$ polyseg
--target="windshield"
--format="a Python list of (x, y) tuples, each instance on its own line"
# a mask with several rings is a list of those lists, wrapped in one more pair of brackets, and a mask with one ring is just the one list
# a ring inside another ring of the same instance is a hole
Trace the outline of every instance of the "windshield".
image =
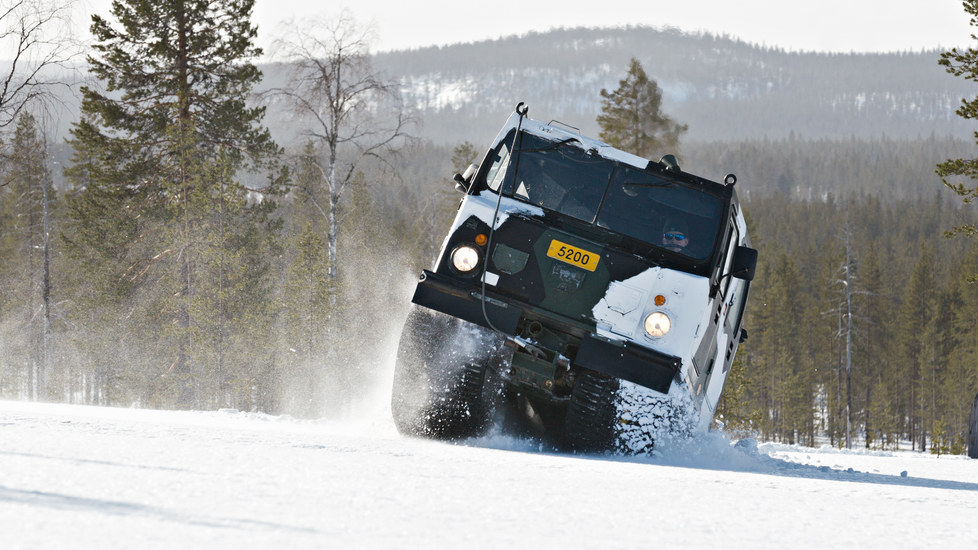
[(584, 151), (577, 140), (551, 141), (523, 132), (517, 163), (511, 161), (510, 148), (512, 137), (505, 139), (494, 156), (486, 175), (486, 185), (497, 193), (501, 184), (506, 195), (610, 230), (695, 259), (704, 259), (712, 252), (723, 210), (723, 202), (718, 198), (648, 172), (607, 159), (592, 151)]
[(613, 163), (597, 155), (575, 146), (576, 140), (558, 142), (548, 141), (530, 134), (523, 134), (515, 182), (514, 196), (530, 203), (588, 222), (593, 222), (608, 183), (615, 167)]
[(597, 221), (598, 225), (643, 241), (654, 244), (696, 259), (702, 259), (711, 254), (722, 216), (723, 204), (719, 198), (635, 168), (621, 166), (610, 184), (605, 202)]

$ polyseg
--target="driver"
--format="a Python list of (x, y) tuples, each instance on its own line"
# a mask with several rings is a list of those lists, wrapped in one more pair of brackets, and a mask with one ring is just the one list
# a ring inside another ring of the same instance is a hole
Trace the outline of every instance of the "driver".
[(685, 222), (680, 219), (670, 218), (664, 225), (662, 231), (662, 245), (667, 249), (674, 252), (684, 253), (689, 244), (688, 228)]

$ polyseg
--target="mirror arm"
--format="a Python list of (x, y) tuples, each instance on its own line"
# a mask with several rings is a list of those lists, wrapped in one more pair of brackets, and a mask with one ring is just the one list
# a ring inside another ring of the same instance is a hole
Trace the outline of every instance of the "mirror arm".
[(735, 278), (739, 275), (747, 274), (751, 273), (749, 269), (745, 269), (737, 272), (732, 271), (722, 275), (714, 286), (711, 291), (711, 295), (715, 293), (719, 289), (722, 284), (723, 280), (728, 277), (735, 277)]

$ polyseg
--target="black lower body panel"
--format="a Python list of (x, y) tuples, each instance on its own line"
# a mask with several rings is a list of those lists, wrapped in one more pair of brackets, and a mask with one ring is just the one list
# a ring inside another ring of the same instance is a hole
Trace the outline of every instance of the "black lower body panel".
[(588, 335), (584, 340), (573, 363), (578, 366), (626, 380), (662, 393), (667, 393), (673, 379), (681, 366), (681, 359), (628, 343), (615, 344)]
[(424, 270), (412, 300), (413, 303), (432, 309), (487, 328), (491, 328), (485, 319), (487, 315), (495, 328), (508, 335), (513, 335), (523, 311), (499, 299), (487, 292), (484, 315), (480, 289), (474, 285), (461, 285), (449, 278)]
[[(495, 328), (507, 335), (514, 335), (523, 312), (521, 308), (505, 301), (503, 297), (487, 292), (484, 316), (480, 285), (460, 283), (455, 279), (424, 270), (412, 300), (416, 304), (486, 328), (491, 328), (485, 319), (487, 315)], [(666, 394), (674, 378), (681, 366), (681, 359), (629, 343), (613, 343), (591, 335), (586, 335), (574, 360), (574, 365), (626, 380)]]

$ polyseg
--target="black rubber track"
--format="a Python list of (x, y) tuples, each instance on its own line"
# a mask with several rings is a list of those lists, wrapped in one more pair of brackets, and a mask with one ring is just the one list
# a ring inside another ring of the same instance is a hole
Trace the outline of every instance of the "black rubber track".
[(562, 446), (565, 450), (577, 452), (597, 452), (612, 451), (616, 448), (618, 415), (616, 403), (616, 394), (619, 388), (619, 382), (617, 378), (585, 369), (578, 376), (573, 389), (566, 417)]
[(465, 327), (460, 320), (414, 305), (403, 328), (397, 356), (391, 402), (393, 419), (399, 432), (406, 435), (444, 439), (460, 439), (480, 435), (488, 426), (491, 414), (491, 400), (484, 389), (488, 361), (494, 347), (490, 344), (473, 346), (486, 351), (481, 356), (461, 353), (457, 338), (461, 335), (472, 336), (471, 327)]
[(463, 367), (456, 384), (446, 389), (443, 395), (435, 397), (431, 406), (423, 420), (425, 435), (441, 439), (462, 439), (479, 435), (488, 427), (490, 413), (487, 402), (483, 399), (483, 388), (487, 369), (485, 363), (481, 364), (468, 364)]

